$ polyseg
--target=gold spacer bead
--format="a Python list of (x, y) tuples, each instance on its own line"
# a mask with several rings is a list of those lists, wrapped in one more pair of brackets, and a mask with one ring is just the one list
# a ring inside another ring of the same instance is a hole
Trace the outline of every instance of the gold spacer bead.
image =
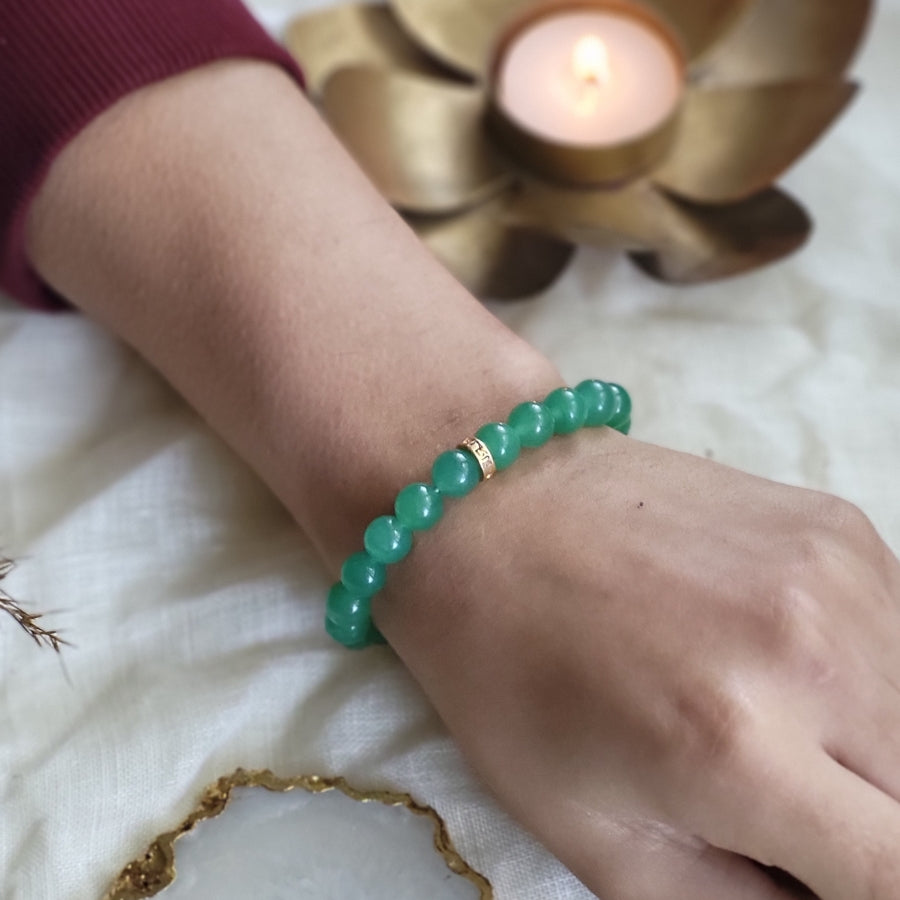
[(497, 470), (495, 462), (491, 453), (486, 444), (476, 437), (469, 437), (460, 443), (457, 449), (468, 451), (474, 456), (481, 469), (482, 480), (488, 480), (495, 474)]

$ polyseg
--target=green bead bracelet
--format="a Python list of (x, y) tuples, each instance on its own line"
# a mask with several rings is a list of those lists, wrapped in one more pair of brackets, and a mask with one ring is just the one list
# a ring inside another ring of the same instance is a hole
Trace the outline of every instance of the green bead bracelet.
[(541, 447), (554, 436), (571, 434), (581, 428), (607, 426), (628, 435), (631, 424), (631, 400), (626, 390), (618, 384), (586, 379), (574, 388), (563, 387), (554, 390), (541, 402), (529, 401), (514, 407), (506, 423), (488, 423), (456, 448), (442, 453), (433, 461), (430, 483), (418, 482), (402, 487), (395, 500), (394, 514), (376, 517), (366, 528), (363, 541), (364, 549), (349, 556), (341, 568), (341, 580), (332, 586), (326, 604), (325, 626), (327, 633), (344, 646), (355, 649), (385, 641), (371, 620), (371, 599), (386, 583), (386, 566), (404, 559), (412, 548), (414, 532), (432, 528), (444, 515), (445, 498), (461, 498), (470, 493), (479, 483), (508, 468), (518, 459), (523, 449)]

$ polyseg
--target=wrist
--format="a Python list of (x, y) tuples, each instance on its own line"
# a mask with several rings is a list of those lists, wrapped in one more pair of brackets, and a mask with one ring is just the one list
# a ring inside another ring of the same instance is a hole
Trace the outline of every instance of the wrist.
[[(557, 533), (571, 532), (570, 519), (583, 517), (578, 507), (590, 493), (592, 513), (598, 517), (595, 530), (568, 546), (569, 560), (578, 558), (585, 546), (596, 545), (605, 528), (614, 526), (621, 512), (615, 494), (606, 483), (609, 478), (628, 493), (633, 479), (632, 452), (636, 442), (611, 428), (585, 428), (577, 433), (555, 437), (544, 447), (523, 450), (518, 462), (462, 499), (445, 504), (444, 514), (438, 526), (416, 535), (410, 555), (397, 565), (389, 566), (386, 586), (373, 597), (372, 620), (412, 671), (425, 683), (443, 669), (453, 670), (461, 659), (449, 664), (446, 657), (456, 657), (491, 633), (498, 637), (507, 626), (520, 627), (523, 613), (516, 596), (503, 592), (513, 583), (541, 584), (548, 598), (565, 589), (564, 584), (544, 580), (555, 568), (548, 564), (547, 548), (556, 542)], [(494, 579), (502, 591), (486, 591), (484, 585)]]
[(344, 412), (312, 441), (324, 449), (321, 454), (313, 453), (288, 489), (281, 492), (293, 514), (312, 540), (335, 575), (344, 557), (361, 547), (363, 529), (375, 517), (392, 511), (395, 495), (405, 484), (429, 479), (430, 465), (439, 452), (453, 447), (487, 421), (503, 419), (515, 405), (527, 399), (538, 399), (562, 383), (560, 374), (546, 358), (505, 329), (498, 328), (474, 337), (469, 345), (419, 377), (407, 379), (390, 397), (383, 386), (348, 404)]
[[(371, 621), (372, 598), (385, 588), (388, 567), (404, 561), (412, 549), (414, 533), (431, 531), (458, 500), (469, 496), (479, 484), (504, 471), (556, 437), (568, 437), (583, 428), (591, 430), (605, 427), (627, 434), (630, 429), (632, 403), (626, 390), (622, 386), (588, 378), (574, 387), (557, 387), (541, 399), (518, 403), (502, 421), (486, 423), (453, 449), (441, 452), (433, 462), (428, 483), (411, 483), (398, 492), (392, 513), (380, 515), (370, 522), (363, 536), (364, 550), (352, 553), (341, 566), (340, 581), (332, 587), (327, 600), (326, 629), (338, 642), (354, 649), (383, 639)], [(483, 525), (472, 532), (476, 541), (466, 540), (471, 551), (483, 550), (488, 542), (493, 548), (496, 535), (486, 527), (487, 517)], [(465, 572), (466, 556), (451, 568), (451, 578)], [(517, 498), (506, 498), (501, 511), (501, 521)], [(509, 560), (512, 547), (499, 558)], [(532, 507), (528, 497), (524, 498), (526, 511)]]

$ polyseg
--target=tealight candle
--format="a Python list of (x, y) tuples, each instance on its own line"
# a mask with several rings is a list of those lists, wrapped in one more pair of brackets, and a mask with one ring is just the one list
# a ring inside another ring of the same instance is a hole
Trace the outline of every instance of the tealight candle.
[[(533, 144), (528, 155), (545, 143), (551, 151), (568, 148), (597, 154), (612, 148), (635, 147), (674, 120), (684, 91), (684, 62), (677, 42), (661, 22), (627, 0), (549, 4), (511, 32), (502, 45), (493, 70), (493, 100), (496, 113), (506, 120), (507, 139), (515, 131)], [(641, 154), (629, 154), (629, 163), (621, 153), (610, 164), (609, 177), (620, 178), (629, 166), (639, 166)]]

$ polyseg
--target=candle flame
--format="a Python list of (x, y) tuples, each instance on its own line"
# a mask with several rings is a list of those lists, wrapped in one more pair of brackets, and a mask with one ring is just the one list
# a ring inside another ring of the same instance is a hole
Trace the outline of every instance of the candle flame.
[(600, 86), (607, 84), (610, 80), (610, 67), (609, 54), (605, 43), (595, 35), (588, 34), (583, 36), (576, 42), (572, 56), (572, 68), (577, 79), (583, 83)]

